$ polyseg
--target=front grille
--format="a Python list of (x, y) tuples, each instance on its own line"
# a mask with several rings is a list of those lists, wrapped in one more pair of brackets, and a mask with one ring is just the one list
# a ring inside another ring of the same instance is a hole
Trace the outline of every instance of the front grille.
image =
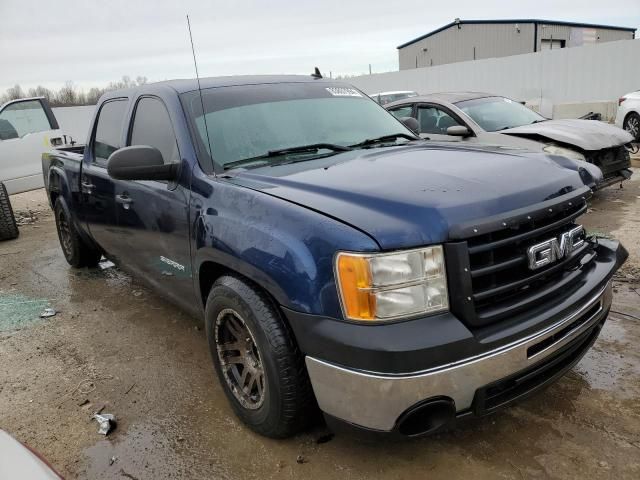
[(596, 151), (585, 152), (585, 156), (588, 162), (592, 163), (599, 167), (602, 171), (605, 179), (616, 175), (621, 170), (630, 167), (630, 156), (629, 152), (625, 146), (619, 146), (617, 147), (609, 148)]
[(575, 194), (567, 194), (555, 201), (546, 202), (543, 208), (502, 219), (493, 219), (486, 225), (463, 229), (460, 234), (471, 233), (466, 240), (450, 244), (447, 248), (448, 261), (457, 271), (451, 278), (463, 278), (459, 285), (451, 285), (452, 295), (459, 297), (452, 299), (452, 310), (471, 326), (481, 327), (529, 310), (543, 303), (547, 304), (568, 297), (579, 287), (584, 265), (591, 254), (594, 246), (588, 241), (570, 255), (547, 266), (534, 270), (529, 269), (526, 251), (529, 246), (558, 236), (576, 226), (576, 219), (587, 211), (586, 192), (581, 192), (576, 198)]

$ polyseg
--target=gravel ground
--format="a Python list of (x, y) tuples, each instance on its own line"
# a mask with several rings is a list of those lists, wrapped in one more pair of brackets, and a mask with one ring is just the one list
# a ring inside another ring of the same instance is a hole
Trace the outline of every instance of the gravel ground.
[[(214, 374), (200, 320), (189, 317), (116, 268), (101, 270), (73, 270), (67, 266), (58, 245), (54, 222), (42, 190), (11, 197), (22, 224), (18, 240), (0, 243), (0, 427), (42, 453), (67, 478), (111, 479), (220, 478), (396, 479), (431, 478), (519, 479), (532, 478), (640, 478), (640, 321), (624, 314), (640, 317), (640, 170), (636, 169), (634, 178), (621, 189), (613, 186), (597, 194), (583, 222), (587, 228), (621, 239), (632, 255), (615, 282), (614, 310), (594, 348), (570, 373), (539, 395), (494, 416), (466, 423), (454, 431), (413, 441), (374, 440), (342, 433), (331, 437), (323, 425), (289, 440), (274, 441), (252, 434), (234, 417)], [(97, 434), (97, 423), (89, 420), (92, 412), (101, 408), (118, 416), (118, 428), (106, 438)], [(59, 311), (55, 317), (40, 320), (39, 313), (48, 305)]]

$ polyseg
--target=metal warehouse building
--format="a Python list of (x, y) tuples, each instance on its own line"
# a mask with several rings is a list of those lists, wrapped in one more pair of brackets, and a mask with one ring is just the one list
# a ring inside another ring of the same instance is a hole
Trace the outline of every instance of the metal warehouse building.
[(619, 40), (634, 39), (635, 28), (532, 19), (499, 20), (463, 20), (457, 19), (451, 23), (399, 46), (399, 69), (402, 70), (479, 59), (508, 56), (536, 52), (541, 50), (571, 47)]

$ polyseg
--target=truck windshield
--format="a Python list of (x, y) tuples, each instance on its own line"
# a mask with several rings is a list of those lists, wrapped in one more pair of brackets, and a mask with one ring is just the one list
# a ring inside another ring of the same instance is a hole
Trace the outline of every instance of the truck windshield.
[[(206, 131), (208, 130), (214, 162), (222, 166), (251, 166), (251, 159), (262, 158), (258, 165), (280, 163), (283, 155), (294, 155), (309, 159), (346, 150), (339, 148), (359, 144), (366, 140), (389, 136), (388, 143), (407, 142), (407, 137), (416, 138), (406, 127), (365, 95), (350, 87), (323, 82), (313, 83), (286, 83), (222, 87), (203, 90), (203, 101), (206, 114), (206, 129), (200, 98), (197, 90), (182, 95), (182, 100), (196, 130), (198, 139), (204, 149), (210, 154)], [(304, 146), (317, 146), (313, 149), (300, 149)], [(328, 145), (332, 148), (324, 149), (318, 145)]]
[(493, 132), (540, 122), (547, 120), (545, 118), (520, 103), (504, 97), (486, 97), (456, 103), (455, 105), (472, 118), (480, 127), (486, 131)]

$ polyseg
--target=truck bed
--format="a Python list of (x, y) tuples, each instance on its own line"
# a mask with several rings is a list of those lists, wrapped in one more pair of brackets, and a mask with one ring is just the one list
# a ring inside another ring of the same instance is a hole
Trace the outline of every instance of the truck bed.
[(66, 177), (70, 180), (79, 177), (85, 146), (83, 145), (76, 145), (74, 146), (57, 148), (50, 152), (42, 153), (42, 168), (45, 188), (49, 194), (51, 190), (49, 183), (52, 171), (59, 169), (66, 172)]

